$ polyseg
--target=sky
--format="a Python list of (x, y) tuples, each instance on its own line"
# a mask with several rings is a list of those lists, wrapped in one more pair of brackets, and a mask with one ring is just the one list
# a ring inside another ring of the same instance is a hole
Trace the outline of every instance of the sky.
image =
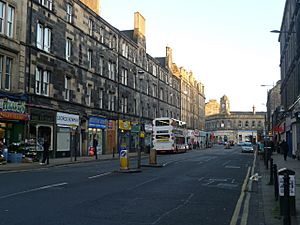
[[(252, 111), (253, 104), (257, 111), (266, 111), (267, 92), (280, 78), (280, 52), (278, 38), (278, 34), (269, 32), (273, 30), (280, 30), (285, 0), (189, 0), (182, 1), (166, 0), (100, 0), (101, 7), (100, 16), (119, 30), (129, 30), (134, 28), (134, 12), (140, 12), (146, 20), (146, 37), (147, 53), (153, 57), (166, 57), (166, 46), (173, 48), (173, 61), (179, 67), (183, 67), (188, 71), (192, 71), (198, 81), (204, 84), (206, 101), (213, 99), (219, 100), (224, 94), (230, 99), (230, 111)], [(265, 87), (260, 85), (271, 85)]]

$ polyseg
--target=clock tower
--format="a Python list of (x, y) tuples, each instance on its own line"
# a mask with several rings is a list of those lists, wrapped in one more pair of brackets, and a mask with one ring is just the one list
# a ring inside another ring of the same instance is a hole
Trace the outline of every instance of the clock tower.
[(220, 114), (225, 114), (229, 115), (230, 113), (230, 103), (228, 98), (225, 94), (220, 100)]

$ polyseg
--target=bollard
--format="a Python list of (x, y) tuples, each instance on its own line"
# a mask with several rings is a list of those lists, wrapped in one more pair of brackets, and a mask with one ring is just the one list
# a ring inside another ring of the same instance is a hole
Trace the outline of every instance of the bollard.
[[(281, 168), (283, 169), (278, 170), (278, 183), (280, 202), (280, 215), (283, 216), (285, 215), (287, 207), (288, 207), (289, 211), (288, 209), (289, 215), (295, 216), (294, 215), (296, 214), (295, 199), (295, 171), (285, 168)], [(288, 183), (284, 182), (286, 181), (285, 177), (288, 176)]]
[(128, 151), (126, 150), (122, 150), (120, 153), (120, 169), (123, 170), (128, 170), (129, 168), (129, 164)]
[(289, 187), (290, 179), (288, 173), (285, 173), (283, 178), (284, 182), (284, 194), (283, 211), (283, 225), (291, 225), (290, 210), (289, 193), (290, 192)]
[(270, 178), (269, 185), (273, 185), (273, 158), (270, 158)]
[(278, 201), (279, 190), (278, 187), (278, 178), (277, 169), (277, 165), (275, 164), (273, 165), (274, 169), (273, 167), (274, 177), (274, 187), (275, 201)]

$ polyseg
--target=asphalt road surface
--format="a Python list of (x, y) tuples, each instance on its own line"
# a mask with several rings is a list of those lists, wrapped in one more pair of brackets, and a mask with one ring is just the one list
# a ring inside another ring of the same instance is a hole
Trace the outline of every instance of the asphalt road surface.
[[(209, 225), (235, 225), (240, 221), (238, 208), (244, 206), (238, 206), (241, 198), (242, 187), (253, 162), (253, 154), (241, 153), (239, 146), (231, 149), (224, 149), (224, 145), (204, 150), (194, 150), (183, 154), (159, 155), (158, 162), (166, 165), (160, 168), (142, 167), (142, 172), (136, 173), (119, 173), (119, 162), (115, 160), (103, 161), (41, 169), (37, 170), (0, 174), (0, 225), (6, 225), (131, 225), (194, 225), (198, 224)], [(132, 166), (137, 162), (131, 160)], [(144, 160), (144, 164), (148, 161)]]

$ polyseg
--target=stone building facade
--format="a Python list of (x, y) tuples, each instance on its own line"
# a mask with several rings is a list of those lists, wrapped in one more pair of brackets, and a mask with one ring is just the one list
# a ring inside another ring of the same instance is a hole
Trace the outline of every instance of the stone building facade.
[[(98, 139), (97, 153), (102, 154), (112, 153), (124, 148), (134, 151), (140, 146), (139, 132), (141, 128), (146, 134), (145, 144), (149, 145), (151, 141), (152, 118), (165, 116), (181, 119), (182, 73), (173, 72), (174, 63), (170, 61), (170, 50), (167, 48), (165, 57), (157, 58), (151, 56), (146, 52), (145, 19), (139, 12), (134, 14), (134, 29), (122, 31), (119, 30), (99, 16), (100, 0), (94, 5), (95, 1), (63, 0), (32, 0), (16, 1), (8, 0), (0, 2), (0, 7), (7, 11), (4, 15), (11, 15), (3, 19), (7, 26), (0, 33), (0, 72), (5, 75), (1, 81), (1, 104), (13, 106), (11, 109), (19, 108), (17, 112), (6, 112), (7, 107), (0, 112), (10, 120), (7, 126), (1, 120), (0, 138), (5, 138), (7, 142), (25, 142), (30, 145), (35, 145), (37, 150), (41, 150), (41, 146), (47, 138), (51, 144), (50, 149), (52, 157), (65, 157), (88, 154), (94, 138)], [(196, 129), (204, 128), (204, 86), (189, 76), (193, 89), (189, 95), (189, 99), (195, 99), (199, 105), (189, 112), (194, 114), (188, 116), (195, 119), (190, 119), (189, 127)], [(18, 124), (12, 124), (18, 119)]]
[[(210, 133), (210, 140), (216, 143), (221, 142), (232, 140), (236, 143), (248, 141), (254, 142), (259, 141), (263, 138), (265, 120), (266, 112), (256, 112), (254, 106), (252, 111), (246, 112), (230, 111), (230, 102), (228, 96), (223, 96), (220, 100), (220, 110), (218, 114), (211, 114), (206, 116), (206, 131)], [(216, 107), (215, 101), (212, 101), (214, 108)], [(211, 112), (211, 109), (206, 111)], [(210, 105), (207, 103), (206, 107)]]

